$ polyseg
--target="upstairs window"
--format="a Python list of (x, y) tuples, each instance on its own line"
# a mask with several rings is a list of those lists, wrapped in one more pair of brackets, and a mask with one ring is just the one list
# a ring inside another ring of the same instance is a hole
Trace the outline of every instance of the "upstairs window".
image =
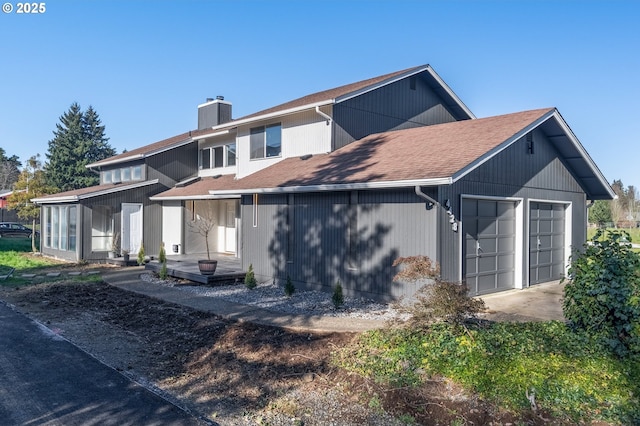
[(236, 144), (234, 143), (229, 144), (204, 148), (200, 150), (200, 169), (210, 169), (227, 167), (236, 165)]
[(258, 127), (250, 130), (250, 159), (258, 159), (281, 156), (281, 147), (282, 143), (281, 132), (281, 123), (271, 125)]
[(104, 184), (113, 183), (117, 183), (135, 181), (143, 180), (143, 169), (141, 164), (136, 166), (131, 166), (108, 170), (101, 172), (101, 182)]

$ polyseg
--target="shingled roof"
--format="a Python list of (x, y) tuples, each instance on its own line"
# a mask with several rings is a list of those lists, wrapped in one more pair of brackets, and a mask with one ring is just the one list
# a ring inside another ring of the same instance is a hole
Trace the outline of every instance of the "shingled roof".
[(331, 153), (304, 157), (287, 158), (269, 167), (237, 180), (229, 176), (218, 179), (204, 179), (193, 187), (174, 188), (157, 196), (156, 198), (191, 196), (198, 194), (222, 195), (236, 193), (271, 192), (301, 190), (335, 189), (341, 186), (362, 187), (404, 186), (418, 184), (436, 184), (451, 183), (457, 175), (518, 137), (536, 122), (554, 113), (555, 109), (548, 108), (480, 119), (463, 121), (374, 134), (352, 143)]
[(451, 105), (455, 105), (463, 118), (475, 118), (462, 102), (446, 85), (429, 65), (422, 65), (383, 75), (311, 94), (241, 117), (220, 125), (210, 128), (194, 130), (157, 142), (90, 164), (86, 167), (93, 168), (141, 158), (208, 136), (213, 132), (215, 133), (231, 129), (246, 121), (258, 120), (262, 117), (307, 107), (319, 104), (330, 104), (367, 91), (409, 76), (425, 72), (434, 80), (436, 85), (444, 98), (450, 99)]
[(191, 137), (191, 132), (187, 132), (174, 136), (130, 151), (95, 162), (86, 166), (88, 168), (92, 168), (138, 159), (142, 159), (150, 155), (153, 155), (163, 151), (189, 143), (194, 141)]

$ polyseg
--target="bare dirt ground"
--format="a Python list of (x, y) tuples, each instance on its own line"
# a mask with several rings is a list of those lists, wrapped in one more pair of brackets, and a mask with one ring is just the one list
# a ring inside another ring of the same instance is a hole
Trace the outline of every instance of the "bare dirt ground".
[[(124, 291), (102, 283), (57, 282), (12, 289), (0, 287), (0, 297), (18, 310), (39, 321), (113, 368), (163, 395), (210, 424), (231, 425), (382, 425), (405, 424), (442, 425), (500, 425), (514, 424), (514, 417), (480, 401), (446, 380), (436, 380), (419, 389), (389, 389), (346, 372), (330, 364), (332, 351), (349, 343), (357, 336), (352, 333), (313, 334), (292, 332), (278, 328), (228, 321), (212, 315)], [(520, 424), (543, 424), (532, 417), (520, 420)]]

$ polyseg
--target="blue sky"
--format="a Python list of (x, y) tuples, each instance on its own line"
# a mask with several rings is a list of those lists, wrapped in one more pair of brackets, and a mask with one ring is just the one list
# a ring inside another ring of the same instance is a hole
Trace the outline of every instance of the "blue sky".
[(119, 152), (150, 143), (196, 128), (197, 105), (220, 94), (233, 103), (234, 118), (314, 92), (422, 64), (430, 64), (478, 118), (544, 107), (556, 107), (609, 181), (620, 178), (625, 185), (640, 185), (640, 1), (411, 1), (405, 0), (353, 1), (142, 1), (138, 0), (46, 1), (44, 14), (16, 14), (17, 2), (12, 0), (13, 13), (0, 13), (0, 145), (10, 155), (17, 155), (23, 160), (40, 152), (43, 158), (60, 116), (76, 101), (85, 109), (91, 104), (101, 117), (112, 146)]

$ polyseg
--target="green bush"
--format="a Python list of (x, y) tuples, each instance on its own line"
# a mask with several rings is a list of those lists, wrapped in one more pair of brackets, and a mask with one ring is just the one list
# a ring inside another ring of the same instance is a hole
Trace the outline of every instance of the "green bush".
[(166, 252), (164, 242), (162, 242), (160, 248), (159, 255), (158, 259), (160, 263), (166, 263)]
[(565, 286), (563, 306), (564, 315), (572, 325), (604, 341), (616, 354), (623, 356), (629, 353), (640, 354), (640, 256), (631, 250), (629, 233), (614, 230), (605, 232), (598, 231), (590, 243), (585, 245), (583, 251), (574, 254), (568, 271), (569, 279)]
[(138, 265), (143, 265), (145, 262), (145, 251), (144, 244), (142, 241), (141, 244), (139, 251), (138, 250), (137, 261)]
[(244, 282), (246, 287), (250, 289), (254, 289), (257, 285), (257, 281), (256, 280), (254, 271), (252, 263), (251, 265), (250, 263), (247, 273), (246, 273)]
[(294, 294), (295, 290), (295, 286), (294, 286), (290, 277), (291, 276), (287, 276), (287, 279), (284, 288), (285, 295), (288, 297), (290, 297)]
[(162, 262), (162, 266), (159, 273), (159, 278), (163, 280), (166, 280), (168, 277), (168, 273), (166, 260), (166, 258), (164, 262)]
[(342, 286), (340, 281), (339, 280), (336, 284), (332, 297), (332, 301), (335, 309), (339, 309), (344, 303), (344, 299)]

